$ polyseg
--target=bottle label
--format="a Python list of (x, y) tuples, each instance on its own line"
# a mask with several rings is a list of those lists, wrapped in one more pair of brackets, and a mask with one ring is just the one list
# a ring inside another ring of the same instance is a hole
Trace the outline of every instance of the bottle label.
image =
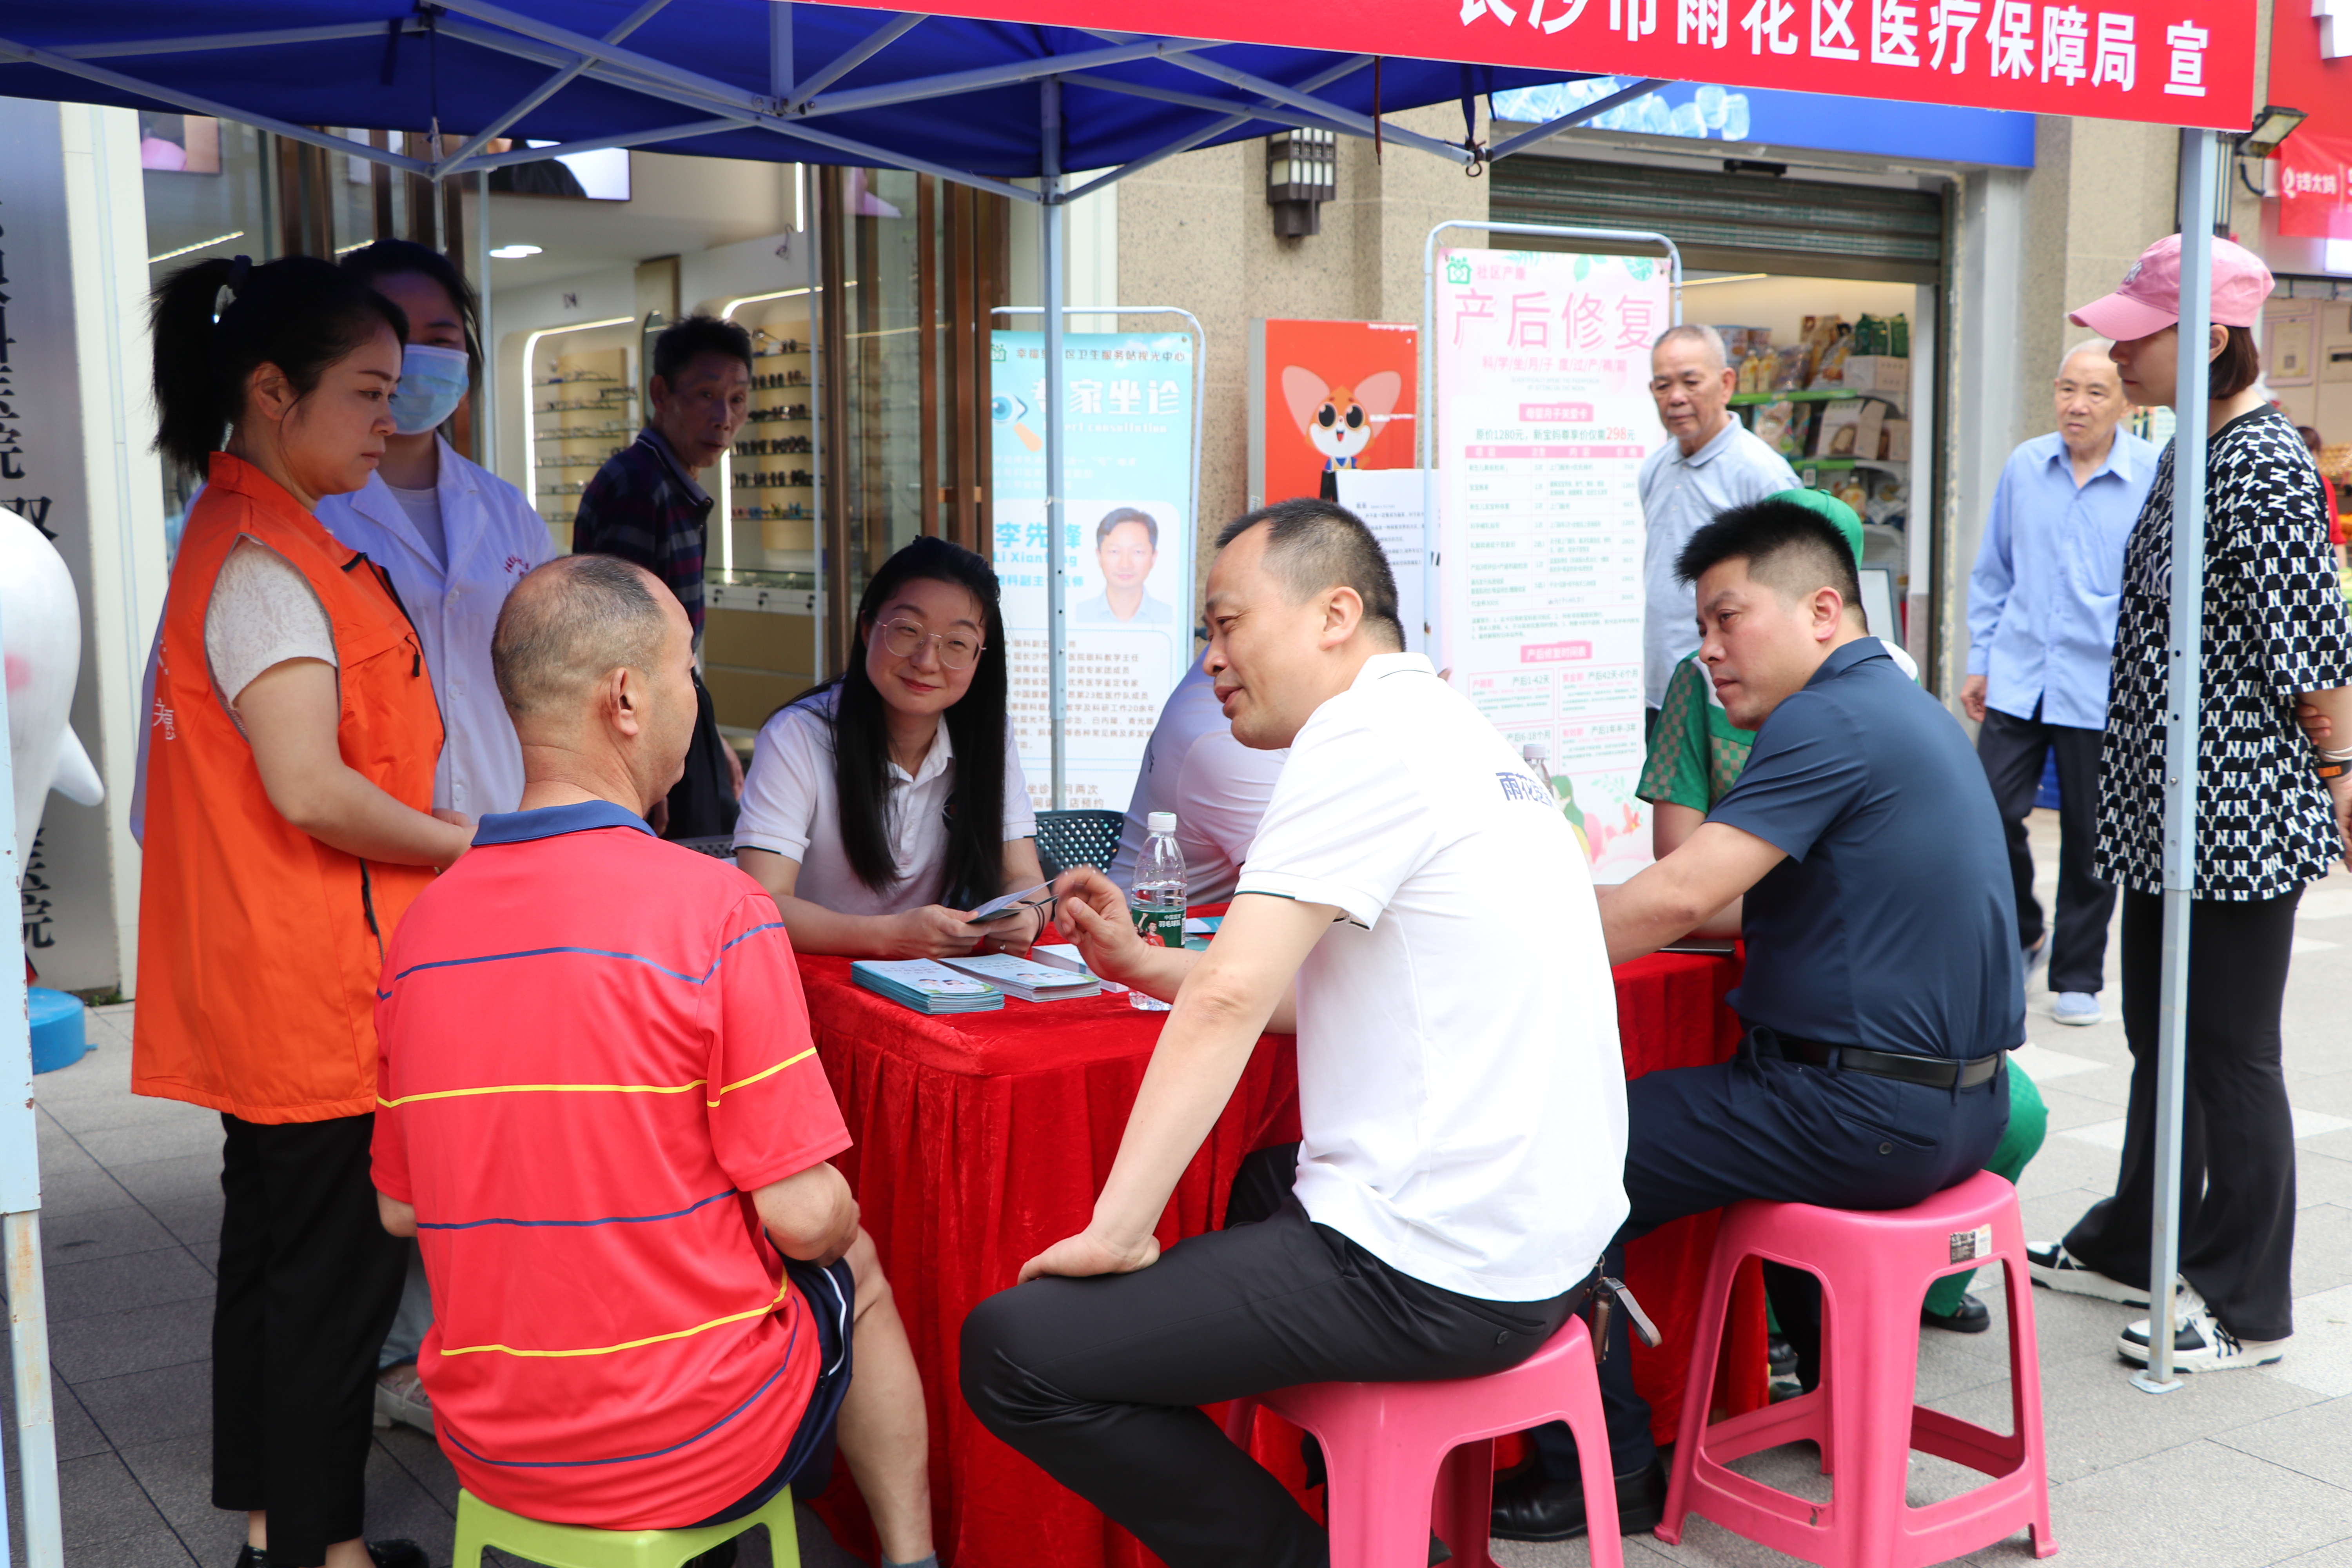
[(1181, 910), (1159, 910), (1131, 907), (1131, 913), (1137, 928), (1146, 945), (1176, 948), (1183, 947), (1183, 913)]

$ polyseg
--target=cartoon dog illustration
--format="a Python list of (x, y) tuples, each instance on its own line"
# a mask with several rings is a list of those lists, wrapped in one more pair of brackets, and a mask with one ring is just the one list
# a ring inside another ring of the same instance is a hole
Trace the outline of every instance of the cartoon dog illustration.
[(1357, 468), (1364, 452), (1386, 425), (1402, 393), (1402, 378), (1396, 371), (1384, 371), (1364, 377), (1356, 388), (1329, 384), (1324, 377), (1300, 365), (1285, 366), (1281, 378), (1285, 398), (1301, 431), (1312, 447), (1324, 458), (1324, 471)]

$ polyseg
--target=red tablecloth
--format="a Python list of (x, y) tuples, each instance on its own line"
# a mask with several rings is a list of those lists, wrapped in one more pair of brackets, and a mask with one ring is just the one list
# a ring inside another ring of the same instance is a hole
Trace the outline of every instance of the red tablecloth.
[[(1022, 1262), (1084, 1226), (1108, 1172), (1164, 1016), (1135, 1011), (1121, 995), (1034, 1005), (1009, 999), (1002, 1012), (938, 1018), (912, 1013), (853, 985), (845, 959), (804, 956), (799, 960), (816, 1043), (856, 1143), (837, 1163), (855, 1189), (907, 1323), (928, 1396), (939, 1552), (955, 1568), (1132, 1568), (1153, 1561), (1128, 1535), (983, 1430), (958, 1391), (959, 1329), (972, 1305), (1011, 1284)], [(1628, 1075), (1725, 1058), (1737, 1040), (1737, 1024), (1720, 1001), (1738, 974), (1731, 959), (1660, 954), (1617, 970), (1619, 1018)], [(1178, 1186), (1157, 1234), (1163, 1247), (1221, 1225), (1230, 1182), (1246, 1153), (1299, 1137), (1293, 1040), (1264, 1037), (1223, 1114)], [(1631, 1248), (1628, 1282), (1668, 1338), (1661, 1352), (1636, 1356), (1636, 1380), (1657, 1411), (1661, 1439), (1671, 1439), (1716, 1221), (1709, 1215), (1661, 1230)], [(1764, 1371), (1760, 1311), (1726, 1360), (1752, 1373), (1717, 1396), (1733, 1411), (1762, 1403)], [(872, 1555), (870, 1533), (845, 1469), (818, 1505), (838, 1539)]]

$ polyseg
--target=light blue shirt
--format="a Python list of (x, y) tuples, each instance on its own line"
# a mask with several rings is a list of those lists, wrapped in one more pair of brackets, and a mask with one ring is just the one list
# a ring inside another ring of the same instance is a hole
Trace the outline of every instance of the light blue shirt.
[(2011, 455), (1999, 482), (1969, 584), (1968, 674), (1987, 676), (1987, 706), (2011, 716), (2042, 721), (2078, 729), (2105, 730), (2126, 544), (2154, 479), (2158, 448), (2119, 426), (2105, 459), (2079, 488), (2062, 437), (2054, 432), (2024, 442)]
[(1675, 665), (1699, 646), (1694, 586), (1677, 581), (1675, 563), (1694, 533), (1725, 510), (1801, 486), (1794, 471), (1776, 451), (1733, 417), (1724, 430), (1686, 458), (1673, 437), (1643, 460), (1637, 483), (1644, 519), (1644, 703), (1651, 710), (1661, 706)]

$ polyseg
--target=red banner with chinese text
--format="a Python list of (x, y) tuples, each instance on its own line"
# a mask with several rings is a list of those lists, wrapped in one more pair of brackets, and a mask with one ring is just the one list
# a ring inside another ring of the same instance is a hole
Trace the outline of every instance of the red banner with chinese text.
[(2278, 177), (2279, 232), (2284, 235), (2315, 238), (2352, 239), (2352, 136), (2318, 131), (2306, 122), (2280, 147)]
[[(936, 0), (926, 11), (1011, 22), (1400, 57), (1591, 73), (2229, 130), (2248, 128), (2254, 102), (2256, 0), (2095, 0), (2049, 5), (2032, 0), (1360, 0), (1338, 7), (1274, 6), (1258, 0), (1190, 0), (1181, 8), (1130, 0)], [(902, 11), (900, 0), (845, 0), (878, 10)]]

